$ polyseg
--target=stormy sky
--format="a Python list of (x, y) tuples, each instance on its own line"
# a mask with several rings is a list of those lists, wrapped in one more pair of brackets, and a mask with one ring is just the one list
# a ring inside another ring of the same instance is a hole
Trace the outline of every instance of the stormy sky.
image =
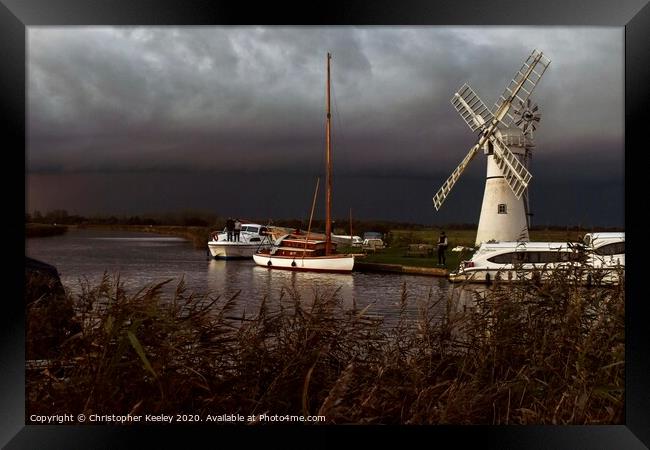
[(532, 167), (531, 202), (536, 224), (580, 224), (590, 226), (622, 226), (624, 185), (624, 54), (623, 27), (336, 27), (28, 27), (28, 80), (27, 211), (63, 208), (77, 214), (136, 214), (193, 209), (258, 218), (305, 217), (309, 209), (316, 176), (324, 174), (325, 54), (332, 52), (334, 184), (334, 213), (343, 217), (351, 207), (356, 217), (425, 223), (477, 222), (483, 193), (485, 158), (479, 154), (438, 213), (430, 199), (476, 140), (448, 100), (467, 81), (490, 108), (533, 48), (541, 50), (553, 61), (532, 96), (542, 112)]

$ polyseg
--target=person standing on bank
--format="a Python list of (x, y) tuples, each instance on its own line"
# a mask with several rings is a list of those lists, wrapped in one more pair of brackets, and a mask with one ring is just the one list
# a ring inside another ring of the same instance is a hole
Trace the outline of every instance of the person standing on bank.
[(236, 220), (234, 224), (234, 240), (238, 242), (240, 241), (240, 234), (242, 227), (242, 225), (239, 219), (236, 219)]
[(445, 252), (447, 248), (448, 244), (447, 236), (446, 236), (444, 231), (442, 231), (439, 237), (437, 246), (438, 250), (438, 264), (443, 265), (445, 265), (446, 262), (445, 257)]
[(233, 233), (235, 224), (232, 218), (228, 218), (226, 222), (227, 240), (229, 242), (233, 240)]

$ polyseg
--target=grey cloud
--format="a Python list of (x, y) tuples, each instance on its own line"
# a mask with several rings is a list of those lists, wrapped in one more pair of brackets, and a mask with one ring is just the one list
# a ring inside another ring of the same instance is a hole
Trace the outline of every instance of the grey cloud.
[[(622, 186), (624, 150), (623, 143), (623, 28), (499, 27), (32, 27), (28, 28), (28, 173), (84, 174), (205, 172), (207, 177), (228, 173), (301, 173), (315, 176), (322, 171), (325, 110), (325, 53), (333, 52), (333, 129), (335, 173), (347, 179), (364, 176), (412, 178), (428, 207), (432, 195), (476, 140), (448, 102), (457, 88), (467, 81), (490, 107), (533, 48), (543, 50), (553, 61), (533, 96), (543, 113), (533, 165), (533, 194), (541, 201), (545, 188), (601, 180)], [(475, 161), (453, 194), (468, 204), (480, 203), (480, 197), (468, 186), (478, 185), (486, 167), (482, 156)], [(441, 212), (439, 217), (453, 218), (453, 213)]]
[[(448, 102), (455, 89), (467, 80), (490, 106), (533, 46), (543, 49), (554, 61), (538, 88), (536, 99), (545, 113), (538, 139), (548, 144), (549, 153), (560, 144), (586, 136), (614, 140), (622, 137), (622, 30), (613, 29), (554, 28), (316, 27), (74, 28), (33, 28), (29, 29), (29, 168), (36, 171), (57, 167), (72, 171), (98, 167), (116, 171), (132, 165), (155, 168), (165, 165), (203, 169), (223, 168), (225, 156), (249, 151), (261, 165), (289, 159), (308, 150), (306, 143), (321, 147), (324, 115), (324, 55), (329, 49), (334, 55), (335, 131), (343, 147), (352, 141), (357, 149), (341, 158), (362, 171), (369, 152), (386, 164), (447, 164), (451, 170), (473, 139)], [(316, 151), (311, 159), (318, 162), (322, 156)], [(589, 152), (590, 148), (574, 148), (578, 152)], [(211, 160), (222, 160), (219, 165), (210, 166)], [(239, 168), (234, 158), (231, 169)]]

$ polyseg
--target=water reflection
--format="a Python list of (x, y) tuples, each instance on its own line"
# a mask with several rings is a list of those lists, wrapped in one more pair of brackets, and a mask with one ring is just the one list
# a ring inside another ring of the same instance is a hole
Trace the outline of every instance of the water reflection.
[(476, 308), (478, 299), (484, 298), (489, 288), (488, 286), (480, 284), (455, 284), (449, 291), (449, 295), (452, 306), (452, 310), (455, 312), (464, 312)]
[[(412, 317), (416, 316), (419, 308), (428, 301), (433, 302), (447, 296), (451, 285), (443, 278), (353, 272), (352, 274), (329, 274), (313, 272), (299, 272), (284, 270), (275, 270), (255, 265), (253, 261), (229, 261), (213, 260), (208, 263), (206, 279), (209, 290), (229, 297), (239, 292), (239, 301), (249, 306), (248, 310), (257, 308), (261, 299), (266, 298), (275, 301), (283, 298), (296, 296), (305, 304), (311, 304), (316, 296), (328, 298), (335, 295), (340, 299), (343, 306), (347, 308), (354, 306), (359, 309), (367, 308), (367, 313), (372, 315), (395, 316), (400, 310), (402, 298), (406, 298), (406, 312)], [(438, 305), (440, 311), (444, 310), (443, 305)]]
[(264, 298), (275, 300), (288, 296), (292, 299), (295, 295), (302, 301), (311, 304), (316, 296), (329, 296), (337, 295), (343, 302), (344, 306), (351, 307), (354, 293), (354, 276), (350, 274), (327, 274), (307, 272), (297, 272), (285, 270), (274, 270), (258, 266), (251, 260), (232, 261), (212, 260), (208, 264), (208, 269), (206, 273), (206, 282), (209, 290), (223, 295), (229, 298), (239, 292), (239, 302), (256, 309), (260, 301)]
[(273, 270), (255, 265), (252, 271), (253, 277), (253, 285), (260, 287), (260, 292), (271, 297), (277, 296), (283, 292), (296, 293), (302, 300), (311, 301), (318, 295), (329, 297), (338, 294), (346, 307), (351, 307), (354, 288), (354, 276), (350, 274), (329, 274), (310, 272), (299, 272), (279, 270)]
[[(74, 292), (79, 292), (79, 279), (87, 278), (93, 286), (102, 279), (103, 274), (118, 275), (128, 291), (136, 291), (145, 285), (172, 279), (165, 292), (172, 292), (182, 278), (189, 291), (201, 294), (210, 293), (228, 298), (239, 292), (238, 303), (248, 312), (257, 311), (263, 298), (274, 301), (295, 291), (303, 303), (311, 303), (316, 295), (328, 296), (337, 295), (345, 307), (351, 307), (354, 303), (358, 309), (369, 307), (367, 313), (392, 318), (399, 314), (402, 295), (406, 296), (406, 311), (416, 317), (419, 305), (426, 301), (439, 302), (437, 306), (441, 315), (445, 310), (448, 297), (454, 289), (446, 279), (413, 275), (371, 273), (333, 274), (272, 270), (258, 266), (251, 260), (232, 260), (228, 261), (207, 259), (205, 250), (193, 248), (192, 244), (181, 239), (142, 233), (88, 230), (71, 230), (63, 236), (31, 239), (26, 240), (26, 254), (56, 266), (61, 275), (63, 284)], [(457, 299), (467, 302), (467, 293)]]

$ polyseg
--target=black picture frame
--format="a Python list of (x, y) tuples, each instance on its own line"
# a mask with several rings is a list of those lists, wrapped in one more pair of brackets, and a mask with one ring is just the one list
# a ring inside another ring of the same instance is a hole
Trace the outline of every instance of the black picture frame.
[(198, 0), (186, 1), (156, 0), (121, 1), (101, 0), (0, 0), (0, 102), (3, 119), (0, 123), (5, 149), (3, 187), (7, 206), (4, 224), (12, 230), (4, 236), (11, 251), (7, 256), (6, 283), (12, 288), (3, 297), (2, 360), (0, 396), (0, 444), (10, 448), (122, 448), (136, 439), (143, 444), (161, 444), (165, 448), (197, 442), (199, 433), (212, 445), (224, 445), (226, 436), (237, 438), (237, 446), (246, 445), (248, 438), (267, 439), (266, 445), (276, 441), (283, 445), (312, 446), (343, 439), (359, 433), (371, 441), (392, 439), (407, 445), (423, 440), (435, 446), (443, 445), (509, 448), (644, 448), (650, 445), (650, 360), (648, 356), (647, 302), (641, 290), (640, 271), (643, 232), (632, 217), (639, 208), (637, 196), (625, 195), (627, 253), (626, 332), (626, 387), (625, 426), (498, 426), (366, 427), (302, 427), (296, 435), (296, 428), (276, 427), (160, 427), (64, 426), (25, 425), (23, 268), (17, 262), (23, 259), (19, 249), (24, 241), (25, 178), (20, 182), (25, 170), (26, 92), (25, 74), (26, 27), (40, 25), (220, 25), (228, 24), (338, 25), (533, 25), (616, 26), (625, 28), (625, 166), (626, 192), (634, 192), (644, 180), (642, 163), (650, 82), (650, 7), (647, 0), (608, 1), (604, 0), (498, 1), (352, 1), (331, 4), (257, 3)]

